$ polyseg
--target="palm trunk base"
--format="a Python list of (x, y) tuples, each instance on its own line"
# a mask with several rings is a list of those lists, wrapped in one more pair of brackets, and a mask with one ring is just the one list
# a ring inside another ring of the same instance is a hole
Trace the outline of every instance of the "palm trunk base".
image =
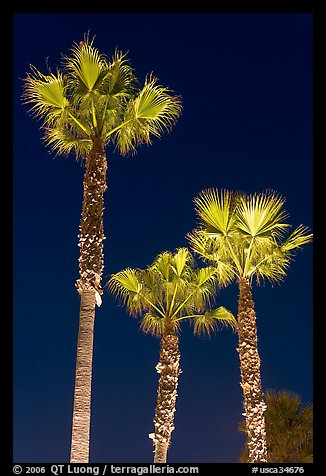
[(166, 463), (167, 457), (168, 444), (167, 442), (163, 442), (157, 441), (155, 445), (154, 458), (154, 463)]
[(90, 423), (91, 401), (92, 365), (93, 351), (93, 340), (95, 313), (95, 290), (85, 290), (80, 293), (80, 316), (78, 340), (74, 400), (71, 450), (70, 463), (88, 463), (89, 456)]

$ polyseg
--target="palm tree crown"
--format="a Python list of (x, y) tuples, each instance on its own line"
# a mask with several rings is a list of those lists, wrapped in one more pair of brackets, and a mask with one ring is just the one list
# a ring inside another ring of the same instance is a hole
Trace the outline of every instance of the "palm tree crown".
[[(275, 463), (309, 463), (313, 462), (313, 405), (309, 403), (305, 405), (302, 404), (300, 396), (295, 393), (283, 390), (278, 392), (267, 390), (266, 395), (267, 408), (265, 413), (266, 419), (266, 428), (268, 452), (268, 461)], [(241, 456), (241, 462), (248, 462), (248, 452), (245, 448)], [(239, 426), (239, 430), (245, 432), (245, 421), (242, 421)]]
[(33, 66), (25, 79), (23, 96), (24, 102), (32, 104), (30, 111), (36, 116), (43, 120), (44, 138), (47, 145), (58, 154), (68, 155), (73, 150), (77, 157), (85, 157), (90, 151), (95, 140), (105, 146), (111, 141), (122, 155), (135, 152), (137, 144), (151, 143), (151, 136), (160, 136), (164, 130), (169, 130), (181, 113), (181, 99), (177, 96), (173, 96), (168, 88), (158, 85), (156, 76), (148, 75), (142, 89), (137, 88), (137, 80), (125, 54), (117, 49), (110, 61), (93, 46), (93, 41), (85, 34), (84, 42), (75, 43), (71, 50), (71, 55), (63, 57), (63, 72), (43, 74)]
[(286, 271), (293, 257), (294, 250), (311, 241), (312, 237), (306, 226), (300, 225), (287, 237), (284, 237), (290, 225), (284, 221), (288, 216), (282, 208), (286, 200), (282, 196), (271, 190), (258, 194), (248, 195), (241, 193), (235, 193), (225, 190), (208, 189), (203, 191), (195, 200), (196, 211), (200, 220), (200, 227), (188, 234), (192, 249), (199, 254), (206, 260), (215, 264), (217, 270), (220, 285), (227, 285), (235, 278), (248, 278), (251, 282), (254, 276), (258, 283), (265, 278), (273, 282), (279, 281), (286, 275)]
[(154, 262), (144, 270), (128, 268), (112, 275), (108, 282), (108, 287), (113, 294), (120, 298), (131, 314), (135, 316), (142, 315), (141, 328), (145, 331), (159, 336), (164, 334), (165, 327), (168, 326), (175, 331), (179, 330), (180, 321), (187, 319), (192, 321), (195, 334), (204, 333), (208, 334), (215, 329), (218, 323), (229, 324), (234, 328), (236, 323), (232, 314), (223, 307), (208, 310), (204, 309), (213, 303), (217, 285), (217, 273), (215, 267), (209, 266), (205, 268), (195, 269), (193, 257), (187, 248), (178, 248), (175, 253), (166, 251), (158, 255)]

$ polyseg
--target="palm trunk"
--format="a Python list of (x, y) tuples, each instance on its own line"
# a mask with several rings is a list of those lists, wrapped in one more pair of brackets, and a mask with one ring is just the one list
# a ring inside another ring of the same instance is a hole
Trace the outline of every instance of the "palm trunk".
[(89, 456), (90, 415), (91, 399), (92, 368), (93, 346), (93, 338), (95, 311), (95, 290), (83, 290), (80, 295), (81, 300), (80, 309), (80, 318), (77, 353), (73, 417), (73, 426), (70, 463), (87, 463)]
[(150, 435), (153, 440), (154, 448), (154, 463), (166, 463), (168, 447), (171, 439), (171, 434), (174, 428), (174, 415), (176, 404), (178, 378), (181, 372), (180, 367), (180, 355), (178, 347), (178, 336), (171, 332), (166, 332), (163, 336), (161, 342), (160, 360), (156, 367), (157, 371), (160, 375), (158, 390), (158, 395), (154, 419), (154, 423), (155, 433)]
[(260, 360), (258, 352), (257, 337), (256, 318), (250, 283), (248, 278), (244, 277), (239, 280), (238, 321), (239, 351), (241, 375), (241, 386), (243, 391), (247, 438), (247, 445), (249, 453), (249, 462), (267, 462), (267, 450), (265, 420), (264, 413), (267, 407), (264, 401), (261, 383), (260, 364)]
[(77, 350), (72, 431), (71, 453), (70, 458), (70, 463), (88, 463), (89, 457), (90, 422), (91, 395), (93, 346), (95, 314), (95, 304), (101, 305), (101, 292), (100, 282), (102, 275), (104, 262), (103, 257), (103, 241), (104, 237), (103, 228), (104, 194), (106, 187), (106, 158), (101, 143), (94, 141), (92, 150), (86, 160), (86, 169), (84, 179), (83, 205), (80, 226), (79, 245), (80, 249), (79, 266), (80, 277), (75, 284), (81, 300), (80, 309), (78, 343)]

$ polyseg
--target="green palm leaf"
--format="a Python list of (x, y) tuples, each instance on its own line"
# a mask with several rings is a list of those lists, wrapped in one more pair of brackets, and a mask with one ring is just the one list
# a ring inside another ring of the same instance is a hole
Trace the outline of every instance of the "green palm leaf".
[(179, 248), (173, 256), (171, 260), (171, 267), (175, 273), (177, 277), (181, 277), (185, 274), (187, 275), (189, 271), (189, 267), (193, 262), (193, 258), (191, 254), (187, 248)]
[(162, 280), (162, 278), (167, 281), (171, 281), (173, 279), (173, 275), (171, 265), (172, 255), (170, 252), (166, 251), (159, 254), (153, 263), (151, 267), (159, 273)]
[(118, 96), (129, 97), (134, 92), (135, 88), (136, 78), (134, 75), (133, 70), (129, 64), (125, 54), (120, 51), (116, 49), (111, 62), (105, 75), (102, 82), (100, 90), (102, 94), (107, 94), (111, 96)]
[(207, 266), (207, 267), (199, 269), (197, 275), (197, 284), (200, 288), (210, 282), (214, 284), (216, 283), (216, 279), (217, 271), (215, 267), (213, 266)]
[(164, 319), (160, 316), (151, 311), (151, 312), (146, 313), (142, 318), (140, 326), (141, 330), (146, 333), (150, 333), (153, 335), (159, 336), (163, 335), (165, 324), (165, 323)]
[(281, 196), (273, 191), (267, 191), (264, 193), (245, 196), (246, 195), (239, 196), (237, 207), (237, 226), (245, 235), (249, 235), (250, 237), (265, 236), (273, 236), (281, 238), (285, 231), (290, 225), (283, 222), (283, 221), (288, 215), (282, 208), (286, 200)]
[(223, 190), (220, 192), (215, 189), (208, 189), (203, 191), (194, 199), (195, 209), (201, 220), (202, 225), (205, 229), (207, 233), (211, 234), (212, 236), (227, 235), (233, 227), (235, 218), (233, 213), (235, 202), (235, 195), (227, 190)]
[(128, 268), (111, 276), (107, 284), (110, 291), (118, 297), (128, 309), (131, 314), (139, 312), (146, 308), (146, 304), (143, 300), (141, 295), (142, 285), (139, 279), (139, 274), (138, 270)]
[(229, 249), (223, 236), (213, 238), (202, 230), (195, 230), (191, 233), (187, 234), (187, 237), (194, 252), (198, 254), (206, 261), (214, 263), (218, 280), (220, 286), (226, 286), (239, 274), (230, 255)]
[(309, 228), (303, 225), (299, 225), (284, 242), (281, 247), (282, 251), (287, 252), (300, 247), (305, 244), (311, 242), (313, 237), (313, 234), (307, 234), (309, 230)]
[[(136, 149), (136, 144), (151, 143), (151, 136), (160, 137), (165, 130), (170, 130), (172, 126), (180, 115), (182, 107), (180, 98), (177, 96), (172, 96), (170, 89), (156, 85), (157, 79), (150, 76), (146, 80), (145, 84), (143, 88), (135, 99), (129, 102), (124, 115), (124, 121), (121, 126), (115, 131), (114, 140), (121, 154), (134, 153)], [(107, 136), (111, 135), (113, 131), (110, 131)]]
[(28, 74), (25, 80), (23, 97), (23, 101), (25, 104), (32, 103), (33, 105), (30, 110), (36, 117), (45, 117), (47, 123), (52, 123), (69, 106), (69, 102), (66, 97), (66, 86), (65, 86), (62, 74), (58, 71), (56, 76), (55, 74), (45, 75), (38, 71), (35, 67), (31, 65), (32, 73)]
[(215, 330), (221, 325), (223, 326), (230, 325), (233, 330), (235, 330), (237, 325), (236, 320), (231, 312), (226, 309), (225, 307), (221, 306), (221, 307), (214, 309), (206, 311), (204, 314), (196, 316), (193, 320), (194, 332), (195, 335), (198, 334), (210, 335), (211, 332)]
[(80, 94), (84, 93), (85, 94), (97, 88), (99, 82), (104, 76), (108, 68), (108, 64), (104, 55), (99, 53), (98, 49), (92, 46), (94, 38), (90, 43), (87, 36), (82, 46), (75, 44), (71, 49), (72, 55), (69, 57), (64, 57), (65, 61), (65, 66), (70, 75), (70, 82), (78, 82)]
[(54, 152), (58, 155), (68, 155), (70, 152), (74, 151), (76, 155), (76, 158), (85, 157), (89, 152), (92, 146), (92, 142), (90, 138), (81, 137), (77, 132), (72, 132), (71, 128), (65, 127), (61, 127), (54, 128), (46, 127), (44, 137), (45, 143), (52, 149), (50, 150)]

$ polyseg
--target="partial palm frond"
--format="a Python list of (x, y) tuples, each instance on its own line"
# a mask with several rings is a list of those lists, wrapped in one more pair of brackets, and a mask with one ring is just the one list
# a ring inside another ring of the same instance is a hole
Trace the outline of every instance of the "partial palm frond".
[(147, 313), (142, 317), (140, 327), (143, 332), (147, 333), (151, 333), (152, 335), (161, 336), (163, 335), (165, 324), (165, 319), (160, 316), (156, 314), (152, 311), (151, 311)]
[(266, 279), (271, 282), (279, 282), (283, 280), (286, 275), (289, 266), (291, 262), (291, 257), (288, 253), (284, 253), (276, 242), (264, 253), (259, 253), (252, 259), (248, 268), (247, 276), (251, 279), (255, 276), (258, 286)]
[(212, 266), (206, 266), (208, 267), (201, 268), (198, 270), (197, 275), (197, 284), (199, 287), (203, 287), (209, 283), (211, 283), (215, 284), (216, 282), (217, 272), (216, 267)]
[(194, 330), (194, 334), (204, 334), (209, 335), (211, 332), (216, 330), (220, 325), (225, 326), (230, 326), (234, 331), (237, 326), (237, 322), (232, 313), (225, 308), (226, 307), (221, 306), (221, 307), (214, 309), (206, 311), (204, 314), (194, 317), (193, 321)]
[(287, 252), (298, 248), (305, 244), (306, 244), (312, 241), (313, 235), (308, 233), (309, 232), (309, 228), (303, 225), (299, 225), (284, 242), (281, 246), (282, 251)]
[(182, 248), (177, 249), (171, 260), (171, 267), (175, 274), (175, 275), (179, 277), (179, 278), (188, 276), (192, 265), (194, 261), (189, 249), (184, 247)]
[(194, 252), (198, 254), (206, 261), (214, 264), (218, 279), (219, 286), (225, 286), (232, 282), (233, 279), (238, 275), (238, 271), (230, 254), (228, 245), (224, 236), (211, 238), (202, 230), (194, 230), (194, 231), (186, 235)]
[(169, 251), (164, 251), (157, 256), (151, 267), (152, 268), (158, 272), (163, 279), (167, 281), (171, 281), (173, 279), (173, 275), (171, 267), (172, 253), (168, 252)]
[(129, 98), (135, 91), (136, 78), (134, 74), (133, 69), (129, 64), (126, 54), (123, 54), (120, 50), (116, 49), (101, 85), (100, 92), (105, 95)]
[(58, 155), (63, 155), (67, 156), (70, 152), (74, 152), (77, 159), (81, 157), (85, 158), (91, 149), (92, 147), (92, 143), (91, 139), (83, 137), (79, 137), (77, 133), (72, 132), (71, 128), (65, 127), (60, 127), (54, 128), (46, 127), (45, 132), (43, 138), (46, 144), (46, 145), (50, 146), (50, 150)]

